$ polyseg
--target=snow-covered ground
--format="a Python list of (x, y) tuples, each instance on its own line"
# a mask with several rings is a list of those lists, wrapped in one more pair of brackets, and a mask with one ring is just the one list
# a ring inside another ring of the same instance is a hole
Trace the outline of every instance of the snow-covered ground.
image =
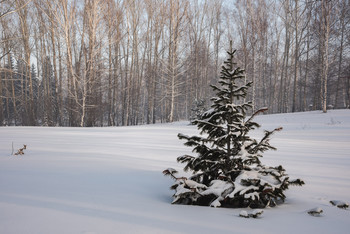
[[(292, 187), (286, 192), (287, 198), (286, 202), (278, 207), (265, 209), (263, 215), (257, 219), (247, 219), (239, 217), (242, 209), (232, 209), (171, 205), (173, 191), (168, 189), (174, 181), (162, 175), (162, 170), (170, 167), (181, 169), (183, 165), (176, 163), (176, 158), (185, 153), (190, 153), (191, 148), (183, 146), (183, 142), (177, 139), (177, 133), (197, 134), (196, 126), (188, 126), (186, 122), (128, 127), (90, 128), (4, 127), (0, 128), (0, 233), (6, 234), (17, 233), (47, 234), (64, 233), (217, 233), (349, 233), (350, 211), (334, 207), (328, 201), (339, 200), (350, 202), (350, 110), (334, 110), (325, 114), (318, 112), (266, 115), (257, 117), (256, 121), (263, 127), (252, 135), (259, 137), (263, 129), (271, 130), (282, 125), (284, 130), (274, 135), (270, 143), (279, 150), (266, 152), (262, 160), (263, 164), (271, 166), (283, 165), (292, 178), (303, 178), (307, 185), (301, 187)], [(23, 144), (27, 144), (24, 156), (11, 156), (12, 141), (15, 149), (21, 148)], [(310, 216), (307, 212), (313, 208), (321, 208), (324, 213), (319, 217)]]

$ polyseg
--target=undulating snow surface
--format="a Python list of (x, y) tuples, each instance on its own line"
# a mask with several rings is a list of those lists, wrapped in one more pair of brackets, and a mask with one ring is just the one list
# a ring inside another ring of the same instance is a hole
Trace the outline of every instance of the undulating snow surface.
[[(257, 219), (245, 219), (238, 216), (243, 209), (234, 209), (171, 205), (173, 191), (168, 189), (174, 183), (171, 179), (162, 175), (163, 170), (170, 167), (180, 170), (184, 167), (175, 161), (178, 156), (190, 152), (191, 148), (183, 146), (183, 142), (177, 139), (177, 133), (192, 135), (198, 134), (195, 126), (189, 126), (187, 122), (129, 127), (87, 128), (7, 127), (0, 128), (0, 233), (6, 234), (17, 233), (49, 234), (75, 233), (245, 233), (350, 233), (350, 211), (334, 207), (329, 201), (334, 200), (350, 202), (350, 110), (334, 110), (325, 114), (318, 112), (266, 115), (254, 119), (263, 126), (251, 135), (259, 137), (263, 129), (271, 130), (282, 125), (284, 130), (274, 135), (271, 142), (278, 150), (265, 153), (261, 163), (270, 166), (284, 165), (291, 178), (303, 178), (307, 185), (301, 187), (292, 187), (286, 192), (287, 198), (285, 203), (275, 208), (264, 209), (264, 213)], [(27, 144), (24, 156), (11, 156), (13, 142), (15, 150)], [(322, 209), (323, 213), (319, 217), (310, 215), (306, 212), (316, 207)], [(248, 213), (254, 212), (249, 209), (244, 209)]]

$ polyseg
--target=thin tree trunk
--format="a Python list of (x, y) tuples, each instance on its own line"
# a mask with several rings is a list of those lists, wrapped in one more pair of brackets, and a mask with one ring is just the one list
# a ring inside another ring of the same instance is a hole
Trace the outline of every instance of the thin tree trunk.
[(295, 0), (295, 6), (294, 10), (295, 18), (295, 43), (294, 62), (294, 73), (293, 92), (293, 97), (292, 108), (292, 112), (295, 112), (296, 110), (296, 105), (297, 89), (298, 71), (299, 50), (299, 42), (298, 27), (299, 25), (298, 20), (299, 22), (298, 15), (298, 9), (299, 5), (298, 4), (298, 0)]
[[(341, 77), (342, 71), (343, 53), (344, 40), (345, 22), (345, 4), (342, 6), (344, 6), (341, 11), (340, 23), (341, 25), (341, 34), (339, 52), (338, 73), (337, 76), (336, 93), (334, 107), (337, 108), (339, 107), (339, 96), (340, 90), (344, 90), (342, 89), (344, 88), (340, 89)], [(344, 4), (344, 1), (343, 2)]]

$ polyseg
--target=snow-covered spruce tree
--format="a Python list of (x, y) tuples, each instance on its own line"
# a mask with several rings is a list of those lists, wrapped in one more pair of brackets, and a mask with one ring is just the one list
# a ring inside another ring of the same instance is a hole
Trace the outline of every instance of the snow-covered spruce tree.
[(192, 147), (197, 156), (185, 155), (178, 157), (178, 162), (185, 163), (184, 171), (190, 171), (194, 174), (190, 178), (176, 177), (177, 171), (171, 168), (167, 169), (163, 173), (175, 179), (175, 183), (171, 188), (175, 190), (173, 204), (186, 204), (219, 207), (242, 207), (261, 208), (278, 204), (284, 201), (285, 197), (284, 191), (291, 185), (300, 185), (305, 184), (301, 179), (291, 181), (282, 166), (272, 167), (262, 165), (259, 159), (264, 151), (275, 148), (269, 144), (269, 138), (273, 133), (283, 128), (277, 128), (271, 131), (265, 131), (264, 137), (260, 140), (253, 139), (248, 134), (250, 130), (260, 127), (258, 123), (253, 122), (253, 117), (267, 109), (260, 109), (249, 117), (246, 116), (247, 111), (252, 109), (252, 102), (244, 102), (248, 88), (253, 84), (249, 82), (240, 86), (236, 84), (244, 82), (244, 71), (238, 67), (233, 61), (235, 51), (230, 50), (228, 54), (228, 59), (224, 62), (218, 86), (212, 86), (217, 95), (211, 99), (213, 103), (210, 109), (203, 114), (200, 120), (196, 120), (195, 123), (200, 131), (201, 136), (187, 136), (179, 133), (178, 138), (186, 140), (185, 146)]

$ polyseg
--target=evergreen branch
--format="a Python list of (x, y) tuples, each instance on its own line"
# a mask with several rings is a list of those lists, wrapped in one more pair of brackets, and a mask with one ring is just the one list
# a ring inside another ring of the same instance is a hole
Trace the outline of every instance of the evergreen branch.
[(178, 171), (172, 168), (169, 168), (167, 169), (162, 172), (165, 176), (169, 176), (175, 180), (179, 179), (173, 174), (179, 173), (178, 172)]
[(177, 159), (177, 161), (182, 163), (191, 161), (195, 159), (196, 158), (190, 155), (182, 155), (184, 156), (179, 156)]
[(302, 180), (300, 179), (297, 179), (289, 181), (289, 184), (292, 185), (301, 186), (305, 184), (306, 183)]
[[(270, 131), (265, 131), (265, 136), (261, 139), (259, 143), (255, 145), (255, 147), (248, 151), (251, 153), (256, 153), (258, 151), (263, 151), (267, 150), (265, 149), (264, 148), (268, 148), (271, 149), (276, 150), (276, 148), (272, 146), (267, 143), (264, 143), (268, 141), (270, 136), (275, 132), (278, 131), (280, 131), (284, 128), (280, 127)], [(260, 147), (265, 147), (263, 148)]]
[(211, 123), (207, 121), (202, 120), (198, 120), (198, 123), (200, 123), (212, 126), (217, 128), (221, 128), (222, 130), (223, 127), (216, 124)]
[(265, 107), (263, 108), (262, 108), (255, 112), (246, 122), (250, 122), (255, 116), (268, 110), (269, 109)]

